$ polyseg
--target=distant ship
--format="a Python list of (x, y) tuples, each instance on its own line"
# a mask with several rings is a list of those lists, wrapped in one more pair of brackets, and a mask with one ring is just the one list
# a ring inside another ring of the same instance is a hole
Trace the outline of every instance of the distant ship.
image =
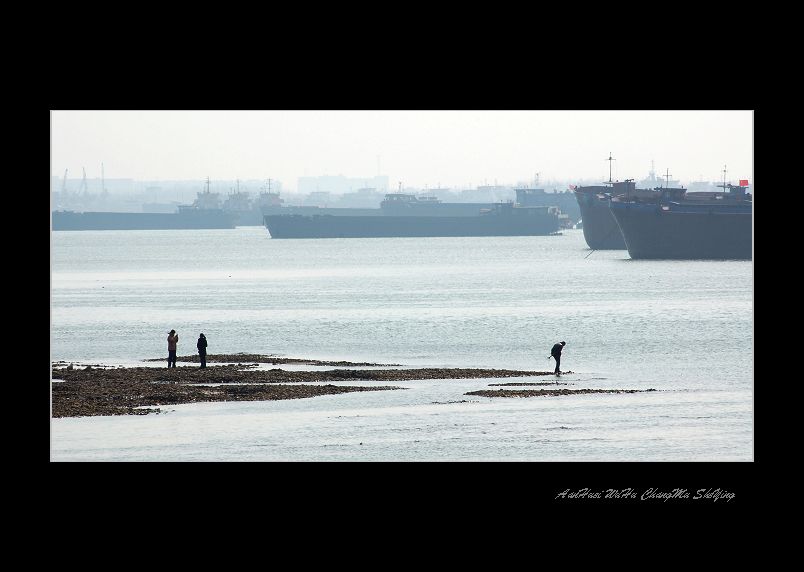
[(236, 226), (258, 226), (263, 224), (261, 211), (252, 201), (248, 192), (240, 191), (239, 184), (237, 180), (237, 189), (230, 193), (222, 205), (223, 210), (233, 216), (234, 220)]
[(79, 212), (60, 210), (52, 211), (52, 231), (70, 230), (151, 230), (174, 229), (226, 229), (235, 227), (235, 217), (219, 207), (218, 193), (210, 193), (209, 188), (209, 180), (207, 180), (206, 191), (197, 193), (197, 198), (192, 205), (179, 205), (175, 213), (89, 212)]
[(651, 200), (659, 196), (661, 189), (639, 189), (631, 178), (623, 181), (610, 181), (606, 185), (582, 186), (575, 187), (574, 191), (581, 214), (583, 222), (582, 228), (587, 245), (593, 250), (625, 250), (626, 246), (622, 233), (609, 207), (610, 200), (616, 196), (626, 197), (630, 200)]
[(199, 210), (184, 206), (176, 213), (142, 213), (96, 212), (52, 211), (52, 230), (56, 231), (67, 230), (151, 230), (174, 229), (210, 229), (235, 228), (233, 217), (222, 211)]
[(374, 216), (385, 215), (408, 216), (476, 216), (481, 209), (493, 209), (497, 203), (445, 203), (434, 196), (418, 196), (399, 192), (397, 193), (387, 193), (379, 208), (345, 207), (324, 207), (307, 205), (283, 206), (278, 193), (273, 193), (261, 208), (263, 215), (301, 215), (320, 216), (324, 215), (339, 216)]
[(373, 211), (370, 215), (339, 216), (328, 214), (317, 215), (283, 214), (265, 215), (265, 224), (272, 238), (354, 238), (377, 237), (457, 237), (480, 236), (526, 236), (547, 235), (557, 232), (559, 227), (559, 210), (555, 207), (529, 207), (515, 206), (513, 202), (501, 203), (442, 203), (436, 198), (422, 198), (402, 193), (389, 193), (378, 209), (356, 209)]
[(657, 177), (655, 171), (654, 161), (651, 161), (651, 168), (648, 177), (637, 182), (636, 185), (642, 189), (652, 189), (660, 187), (675, 188), (680, 188), (680, 180), (673, 180), (669, 179), (669, 176), (664, 177), (660, 176)]
[(240, 191), (239, 180), (237, 184), (237, 188), (232, 191), (222, 205), (224, 211), (234, 216), (235, 224), (239, 226), (264, 226), (264, 215), (274, 211), (284, 212), (288, 207), (281, 206), (284, 200), (279, 197), (279, 192), (271, 190), (271, 179), (268, 179), (267, 186), (262, 188), (257, 198), (253, 200), (248, 192)]
[(733, 185), (723, 183), (721, 192), (709, 192), (691, 193), (684, 189), (662, 189), (658, 196), (651, 199), (637, 199), (624, 197), (614, 197), (609, 202), (610, 209), (620, 228), (630, 256), (634, 259), (752, 259), (752, 196), (746, 192), (747, 185)]
[(561, 192), (546, 192), (545, 189), (537, 188), (515, 188), (516, 196), (516, 202), (522, 206), (554, 206), (558, 208), (566, 221), (564, 226), (568, 228), (580, 219), (582, 215), (573, 193), (569, 191)]
[[(421, 195), (418, 196), (399, 192), (397, 193), (387, 193), (380, 206), (385, 215), (412, 216), (476, 216), (481, 209), (494, 209), (497, 202), (443, 202), (435, 196)], [(351, 207), (328, 207), (305, 205), (283, 205), (278, 193), (272, 193), (270, 199), (261, 204), (262, 215), (321, 215), (344, 216), (376, 216), (380, 214), (377, 208)], [(571, 193), (547, 193), (542, 189), (516, 189), (517, 202), (518, 206), (547, 206), (559, 208), (559, 222), (569, 229), (578, 216), (578, 208)], [(568, 207), (571, 212), (569, 216), (565, 214)]]
[(695, 181), (689, 182), (687, 186), (688, 192), (706, 192), (715, 191), (717, 187), (716, 184), (709, 181), (697, 180), (699, 181)]

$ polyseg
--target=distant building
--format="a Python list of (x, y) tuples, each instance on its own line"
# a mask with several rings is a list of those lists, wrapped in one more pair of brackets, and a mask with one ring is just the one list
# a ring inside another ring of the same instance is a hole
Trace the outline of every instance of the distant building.
[(381, 192), (388, 192), (389, 184), (389, 180), (388, 176), (378, 176), (367, 178), (351, 178), (340, 175), (335, 176), (326, 175), (315, 177), (299, 177), (297, 193), (311, 193), (319, 191), (324, 192), (339, 193), (353, 192), (358, 189), (367, 188), (373, 188)]
[(335, 206), (347, 208), (379, 208), (382, 201), (386, 193), (373, 188), (361, 188), (356, 191), (342, 194)]
[(143, 203), (142, 206), (142, 212), (157, 213), (174, 213), (178, 211), (179, 202), (173, 201), (174, 202), (158, 203), (159, 202)]
[(482, 185), (474, 189), (465, 189), (460, 192), (460, 202), (486, 202), (513, 201), (516, 197), (513, 189), (509, 187), (494, 185)]
[(328, 207), (331, 200), (330, 196), (330, 192), (326, 191), (315, 191), (308, 194), (307, 198), (304, 200), (304, 204), (311, 206)]

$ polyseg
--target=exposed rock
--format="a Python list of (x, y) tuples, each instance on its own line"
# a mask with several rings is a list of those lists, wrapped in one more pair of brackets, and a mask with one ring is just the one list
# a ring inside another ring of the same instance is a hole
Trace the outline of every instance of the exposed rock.
[[(52, 384), (52, 414), (53, 418), (104, 415), (141, 415), (160, 410), (136, 408), (146, 406), (160, 406), (199, 402), (228, 401), (252, 401), (294, 399), (359, 391), (369, 391), (401, 389), (397, 387), (385, 386), (365, 387), (303, 384), (295, 385), (260, 383), (246, 385), (226, 384), (212, 386), (196, 385), (177, 376), (173, 379), (163, 380), (150, 379), (141, 372), (133, 372), (117, 369), (112, 371), (113, 375), (107, 375), (110, 371), (88, 370), (77, 370), (82, 376), (74, 376), (65, 369), (65, 382)], [(176, 368), (183, 371), (189, 368)]]
[(64, 381), (52, 384), (52, 417), (100, 415), (144, 414), (154, 410), (135, 409), (144, 406), (161, 406), (195, 402), (292, 399), (350, 392), (401, 389), (390, 385), (366, 386), (311, 385), (310, 382), (327, 382), (355, 380), (385, 382), (393, 382), (432, 379), (454, 379), (549, 375), (549, 372), (535, 372), (508, 370), (427, 368), (378, 370), (338, 369), (316, 371), (254, 370), (248, 365), (220, 365), (203, 368), (195, 367), (159, 368), (153, 367), (121, 367), (74, 369), (67, 367), (53, 368), (53, 374)]
[(639, 390), (611, 389), (561, 389), (549, 390), (545, 389), (535, 390), (507, 390), (500, 389), (496, 390), (483, 390), (468, 392), (464, 395), (474, 395), (486, 397), (521, 397), (552, 396), (567, 395), (601, 393), (631, 393), (656, 391), (655, 389)]
[(568, 385), (567, 383), (549, 382), (519, 382), (521, 383), (513, 382), (507, 383), (492, 383), (488, 386), (549, 386), (564, 385)]

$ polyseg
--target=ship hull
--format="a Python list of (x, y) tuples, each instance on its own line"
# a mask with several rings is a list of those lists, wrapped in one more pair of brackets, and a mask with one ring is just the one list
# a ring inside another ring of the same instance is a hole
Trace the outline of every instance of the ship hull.
[(623, 250), (627, 248), (619, 227), (608, 206), (609, 198), (601, 199), (594, 194), (586, 193), (576, 193), (577, 202), (580, 210), (583, 234), (588, 246), (595, 250)]
[(417, 216), (342, 216), (320, 215), (311, 216), (297, 215), (265, 215), (265, 224), (272, 238), (352, 238), (397, 237), (459, 237), (482, 236), (534, 236), (551, 234), (558, 230), (558, 217), (553, 214), (540, 216), (501, 216), (489, 215), (470, 217), (463, 216), (449, 217)]
[(610, 209), (620, 228), (631, 259), (734, 259), (747, 260), (752, 258), (752, 210), (751, 203), (735, 205), (700, 205), (688, 206), (674, 203), (664, 204), (646, 204), (610, 201)]
[(201, 210), (184, 213), (131, 213), (109, 212), (86, 212), (56, 211), (52, 212), (52, 230), (56, 231), (69, 230), (156, 230), (179, 229), (224, 229), (234, 228), (234, 217), (221, 211), (211, 210)]
[(320, 215), (345, 216), (377, 216), (380, 211), (378, 208), (349, 208), (327, 207), (305, 206), (291, 206), (278, 206), (262, 207), (261, 211), (262, 217), (266, 216), (305, 215), (311, 216)]
[(418, 216), (441, 217), (477, 217), (484, 210), (491, 210), (495, 208), (498, 203), (463, 203), (409, 204), (383, 204), (381, 208), (385, 216)]

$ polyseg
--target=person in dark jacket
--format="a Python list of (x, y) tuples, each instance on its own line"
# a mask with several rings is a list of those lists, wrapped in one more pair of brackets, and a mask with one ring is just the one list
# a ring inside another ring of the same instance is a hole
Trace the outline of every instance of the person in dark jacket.
[(555, 359), (556, 365), (554, 374), (561, 374), (560, 365), (561, 355), (563, 348), (566, 344), (563, 340), (553, 346), (551, 350), (551, 356)]
[(207, 341), (205, 335), (201, 332), (197, 344), (198, 351), (200, 358), (201, 368), (206, 368), (206, 355)]
[(175, 330), (170, 330), (167, 340), (168, 342), (168, 368), (176, 368), (176, 360), (177, 344), (179, 339), (178, 335)]

